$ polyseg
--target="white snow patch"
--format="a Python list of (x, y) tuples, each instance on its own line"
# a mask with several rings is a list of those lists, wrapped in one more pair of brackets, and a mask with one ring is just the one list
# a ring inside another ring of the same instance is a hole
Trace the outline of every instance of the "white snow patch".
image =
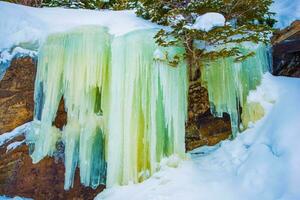
[(17, 141), (12, 143), (7, 146), (7, 148), (6, 152), (12, 151), (13, 150), (25, 143), (25, 140), (21, 140), (23, 141)]
[(232, 141), (225, 141), (213, 147), (205, 147), (194, 150), (188, 154), (191, 158), (187, 160), (179, 162), (177, 168), (171, 167), (166, 164), (156, 173), (150, 178), (142, 183), (134, 185), (120, 186), (106, 189), (95, 198), (98, 200), (102, 199), (117, 200), (121, 199), (142, 200), (183, 200), (187, 199), (192, 200), (241, 200), (239, 199), (248, 200), (256, 199), (273, 200), (277, 199), (286, 200), (300, 199), (300, 159), (299, 155), (300, 151), (300, 108), (299, 104), (300, 94), (300, 79), (283, 77), (274, 77), (270, 74), (266, 74), (263, 79), (262, 84), (256, 91), (251, 92), (247, 101), (259, 101), (266, 111), (266, 115), (259, 121)]
[(1, 52), (0, 53), (0, 65), (4, 63), (8, 62), (14, 58), (15, 56), (20, 55), (22, 56), (25, 55), (32, 57), (33, 57), (37, 56), (37, 52), (35, 51), (30, 50), (22, 48), (23, 47), (17, 47), (15, 48), (11, 51), (7, 50), (7, 49)]
[(213, 12), (209, 12), (207, 13), (197, 17), (195, 23), (193, 24), (192, 29), (195, 29), (205, 31), (210, 31), (212, 28), (220, 26), (224, 26), (225, 24), (225, 18), (222, 14)]
[(21, 135), (25, 133), (25, 134), (30, 130), (31, 124), (33, 122), (28, 122), (14, 129), (13, 131), (1, 134), (0, 137), (0, 147), (7, 142), (8, 142), (16, 137)]
[(51, 33), (65, 31), (78, 26), (87, 25), (98, 25), (107, 27), (112, 35), (118, 35), (125, 34), (132, 31), (140, 29), (158, 28), (159, 26), (136, 16), (134, 11), (127, 11), (129, 10), (121, 11), (97, 10), (75, 9), (53, 8), (34, 8), (3, 2), (0, 1), (0, 50), (2, 49), (9, 48), (15, 45), (26, 42), (33, 43), (41, 40)]
[(32, 58), (37, 56), (37, 51), (36, 51), (25, 49), (21, 47), (16, 47), (11, 50), (7, 49), (5, 49), (1, 52), (0, 50), (0, 81), (1, 81), (4, 75), (6, 70), (10, 65), (10, 63), (13, 58), (20, 57), (28, 56), (32, 57)]
[(10, 197), (4, 196), (0, 196), (0, 200), (31, 200), (33, 199), (21, 197), (17, 196), (12, 198)]

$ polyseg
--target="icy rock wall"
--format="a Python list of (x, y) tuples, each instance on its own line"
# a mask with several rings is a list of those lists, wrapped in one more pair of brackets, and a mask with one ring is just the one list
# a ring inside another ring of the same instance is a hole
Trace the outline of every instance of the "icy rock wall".
[[(171, 57), (184, 52), (181, 47), (161, 48), (156, 45), (153, 37), (157, 31), (156, 29), (135, 31), (122, 36), (111, 36), (106, 28), (97, 26), (85, 26), (67, 32), (50, 35), (40, 49), (35, 87), (35, 110), (34, 125), (31, 132), (27, 137), (27, 141), (34, 149), (31, 155), (34, 163), (38, 162), (46, 156), (52, 156), (56, 150), (57, 142), (62, 141), (65, 147), (64, 153), (66, 170), (65, 175), (65, 189), (72, 187), (76, 167), (80, 168), (81, 184), (95, 188), (100, 184), (105, 184), (109, 187), (115, 185), (141, 182), (157, 170), (160, 159), (174, 154), (183, 158), (185, 154), (185, 125), (187, 105), (187, 75), (185, 62), (181, 60), (176, 67), (171, 67), (167, 60)], [(67, 124), (60, 130), (53, 125), (61, 97), (64, 99), (67, 115)]]
[[(220, 59), (206, 63), (202, 69), (202, 75), (201, 79), (208, 91), (211, 113), (219, 117), (223, 116), (223, 113), (228, 113), (231, 119), (232, 135), (234, 138), (239, 131), (244, 129), (248, 125), (249, 121), (254, 121), (259, 119), (262, 115), (262, 111), (258, 112), (254, 110), (261, 107), (248, 105), (247, 98), (250, 90), (254, 90), (260, 83), (263, 74), (269, 70), (270, 59), (269, 58), (268, 48), (264, 45), (260, 44), (261, 45), (240, 45), (241, 51), (246, 55), (250, 50), (255, 52), (255, 55), (241, 62), (236, 62), (232, 57)], [(242, 117), (240, 116), (243, 111)]]

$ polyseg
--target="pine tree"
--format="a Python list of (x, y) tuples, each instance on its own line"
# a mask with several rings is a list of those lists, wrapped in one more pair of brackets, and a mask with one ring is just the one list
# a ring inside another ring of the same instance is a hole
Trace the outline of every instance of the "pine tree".
[(44, 0), (42, 4), (42, 6), (49, 7), (62, 7), (71, 8), (96, 9), (110, 9), (115, 10), (134, 9), (137, 5), (137, 1), (135, 0)]
[(95, 9), (101, 9), (110, 7), (110, 2), (107, 0), (44, 0), (42, 4), (42, 6), (49, 7), (59, 7), (76, 8)]
[[(271, 34), (273, 30), (272, 27), (275, 21), (272, 17), (275, 14), (269, 11), (269, 7), (273, 1), (271, 0), (186, 0), (182, 1), (178, 0), (141, 0), (137, 7), (137, 15), (156, 23), (171, 27), (170, 31), (160, 30), (156, 36), (157, 43), (163, 46), (169, 46), (177, 44), (184, 44), (186, 51), (185, 55), (188, 61), (190, 68), (190, 79), (192, 79), (192, 67), (199, 67), (203, 61), (207, 60), (216, 59), (223, 57), (234, 56), (238, 62), (254, 54), (253, 51), (244, 56), (235, 45), (230, 46), (225, 44), (237, 44), (244, 42), (262, 43), (268, 43)], [(190, 28), (195, 22), (197, 17), (208, 12), (216, 12), (222, 14), (225, 18), (225, 25), (220, 27), (216, 27), (208, 31), (199, 30)], [(206, 49), (207, 46), (219, 47), (207, 53)], [(195, 47), (195, 40), (206, 45)]]

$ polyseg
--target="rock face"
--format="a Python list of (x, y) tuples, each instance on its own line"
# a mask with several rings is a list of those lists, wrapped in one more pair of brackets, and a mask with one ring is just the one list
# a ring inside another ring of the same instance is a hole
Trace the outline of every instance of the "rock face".
[(17, 59), (12, 61), (11, 66), (7, 71), (4, 77), (0, 82), (0, 134), (11, 130), (18, 126), (22, 125), (26, 122), (31, 121), (33, 116), (33, 109), (34, 105), (33, 98), (34, 91), (35, 67), (35, 63), (33, 59), (29, 57)]
[(196, 81), (189, 86), (188, 113), (188, 120), (186, 126), (186, 149), (191, 150), (204, 145), (214, 145), (218, 143), (223, 140), (227, 139), (231, 134), (231, 130), (230, 119), (229, 115), (224, 114), (224, 118), (218, 118), (213, 116), (210, 112), (208, 94), (207, 90), (201, 86), (200, 82)]
[(74, 183), (74, 187), (68, 191), (64, 191), (64, 166), (61, 161), (55, 162), (54, 158), (46, 158), (36, 164), (32, 164), (32, 160), (28, 155), (28, 147), (24, 145), (6, 154), (6, 147), (0, 149), (0, 193), (2, 194), (14, 196), (16, 195), (33, 198), (36, 200), (54, 200), (65, 199), (88, 200), (92, 199), (100, 192), (104, 189), (104, 186), (100, 186), (95, 190), (81, 186), (79, 178), (79, 171), (76, 172)]
[[(53, 200), (66, 199), (89, 200), (94, 198), (98, 193), (104, 189), (104, 186), (100, 186), (95, 190), (84, 187), (80, 183), (78, 170), (76, 173), (73, 188), (69, 191), (64, 191), (64, 165), (61, 160), (57, 161), (53, 158), (46, 158), (36, 164), (32, 164), (32, 160), (28, 154), (28, 148), (25, 144), (13, 150), (6, 153), (6, 146), (0, 146), (0, 195), (31, 197), (37, 200)], [(14, 129), (14, 128), (32, 120), (33, 116), (33, 97), (35, 73), (36, 69), (36, 64), (32, 58), (26, 57), (13, 60), (3, 79), (0, 82), (0, 134)], [(62, 100), (55, 120), (55, 125), (60, 129), (66, 122), (66, 114), (64, 111), (64, 105)], [(20, 141), (24, 140), (24, 136), (19, 136), (10, 142)]]
[(298, 20), (294, 22), (290, 26), (283, 30), (278, 33), (277, 34), (273, 39), (274, 46), (273, 47), (273, 74), (275, 75), (295, 77), (300, 77), (300, 20)]

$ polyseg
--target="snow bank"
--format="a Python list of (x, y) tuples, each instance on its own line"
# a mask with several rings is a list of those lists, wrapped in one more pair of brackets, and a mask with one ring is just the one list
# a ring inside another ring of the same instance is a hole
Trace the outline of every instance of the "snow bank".
[(32, 122), (27, 122), (29, 123), (26, 123), (14, 129), (13, 131), (1, 134), (0, 137), (0, 147), (7, 142), (8, 142), (16, 137), (25, 133), (30, 129), (31, 125)]
[(147, 29), (157, 27), (157, 26), (150, 22), (137, 17), (136, 16), (133, 11), (117, 11), (99, 10), (101, 11), (93, 10), (75, 9), (53, 8), (35, 8), (18, 5), (4, 2), (0, 2), (0, 49), (10, 48), (14, 45), (18, 45), (21, 43), (32, 43), (40, 40), (51, 33), (65, 31), (72, 28), (83, 25), (99, 25), (107, 27), (111, 35), (121, 35), (139, 29)]
[(275, 0), (271, 7), (271, 11), (276, 13), (275, 19), (276, 18), (277, 20), (276, 27), (281, 29), (286, 27), (290, 25), (290, 23), (297, 19), (299, 19), (300, 21), (300, 1), (298, 0)]
[(139, 200), (142, 199), (149, 200), (157, 199), (170, 200), (174, 199), (179, 200), (183, 199), (196, 200), (238, 200), (242, 198), (244, 200), (258, 199), (271, 200), (277, 199), (288, 200), (300, 199), (300, 159), (299, 155), (300, 149), (300, 142), (299, 138), (300, 134), (300, 108), (299, 104), (300, 94), (300, 79), (296, 79), (283, 77), (274, 77), (269, 74), (265, 74), (262, 84), (256, 91), (251, 93), (248, 98), (249, 102), (260, 102), (266, 111), (265, 117), (241, 134), (233, 141), (225, 141), (214, 147), (205, 147), (197, 149), (190, 153), (191, 159), (180, 162), (176, 169), (167, 165), (162, 166), (160, 171), (141, 184), (118, 187), (107, 189), (96, 197), (96, 199), (110, 199), (114, 200), (123, 199)]

